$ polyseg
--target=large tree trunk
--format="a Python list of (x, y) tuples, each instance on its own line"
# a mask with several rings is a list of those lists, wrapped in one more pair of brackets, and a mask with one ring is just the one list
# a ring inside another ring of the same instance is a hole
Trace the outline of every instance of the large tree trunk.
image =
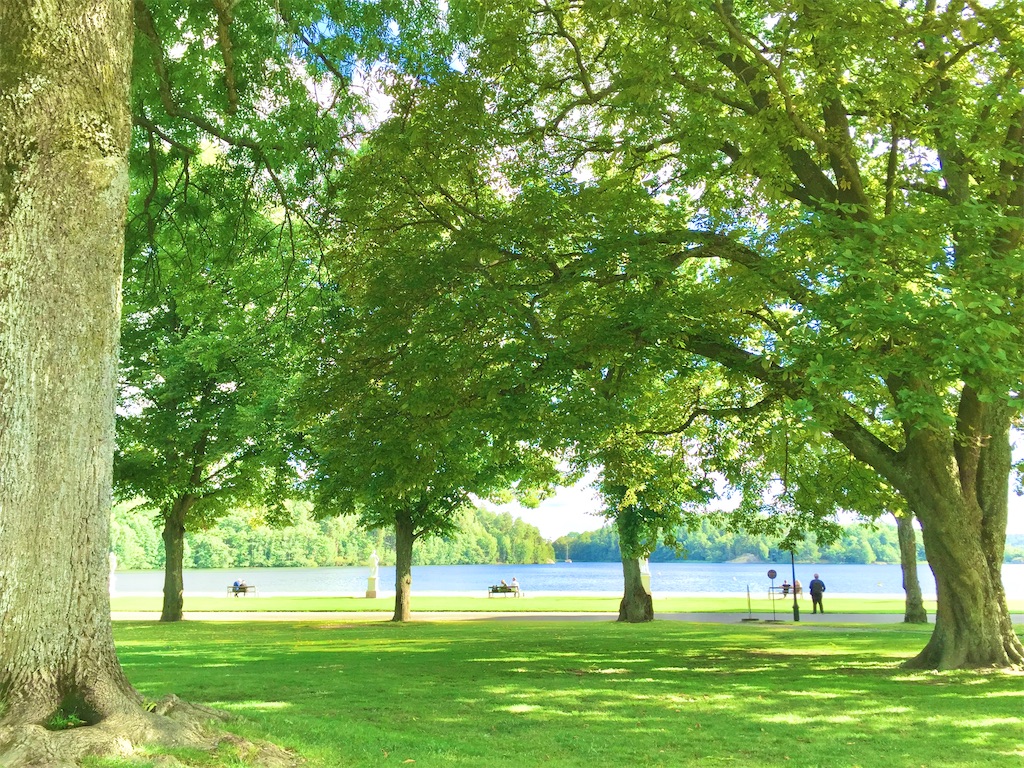
[(398, 622), (409, 621), (411, 617), (410, 601), (411, 595), (411, 573), (412, 555), (415, 533), (412, 513), (406, 509), (396, 515), (395, 528), (396, 533), (395, 608), (392, 621)]
[(185, 524), (187, 514), (195, 499), (187, 494), (175, 500), (165, 514), (162, 535), (165, 553), (165, 567), (161, 621), (181, 621), (183, 613), (183, 567)]
[[(860, 429), (839, 421), (830, 431), (860, 459), (871, 465), (900, 491), (921, 523), (923, 540), (937, 588), (937, 606), (934, 630), (927, 646), (906, 665), (915, 668), (939, 669), (1024, 666), (1024, 646), (1013, 630), (1001, 577), (1008, 511), (1009, 476), (1012, 465), (1009, 435), (1012, 411), (997, 401), (986, 403), (966, 384), (962, 390), (955, 431), (940, 423), (923, 420), (908, 428), (905, 448), (897, 454)], [(916, 383), (925, 392), (928, 384)]]
[[(968, 667), (1003, 667), (1024, 665), (1024, 648), (1013, 630), (1001, 577), (1001, 570), (1005, 540), (1009, 475), (1011, 465), (1008, 412), (996, 406), (986, 406), (976, 402), (966, 404), (984, 411), (985, 417), (975, 420), (983, 426), (979, 435), (966, 435), (957, 450), (957, 463), (951, 462), (939, 436), (925, 433), (918, 437), (912, 453), (911, 477), (915, 480), (904, 492), (921, 521), (923, 539), (937, 587), (937, 605), (935, 628), (928, 644), (907, 666), (919, 668), (949, 669)], [(956, 475), (950, 477), (950, 466), (957, 466)]]
[(126, 156), (130, 122), (126, 107), (131, 33), (130, 3), (123, 0), (70, 0), (58, 3), (4, 2), (0, 13), (0, 203), (0, 551), (4, 560), (0, 575), (0, 688), (4, 723), (42, 722), (64, 702), (75, 702), (90, 721), (137, 706), (139, 699), (121, 673), (112, 642), (108, 585), (109, 519), (123, 228), (128, 187)]
[(638, 623), (652, 621), (654, 617), (652, 596), (644, 585), (638, 556), (645, 553), (641, 552), (637, 542), (633, 541), (635, 528), (625, 516), (636, 513), (627, 508), (620, 511), (616, 520), (619, 533), (620, 553), (623, 568), (624, 584), (623, 598), (620, 602), (618, 621), (623, 622)]
[[(0, 1), (0, 497), (0, 766), (75, 766), (84, 754), (131, 752), (136, 742), (199, 746), (205, 743), (191, 714), (180, 721), (147, 711), (139, 694), (128, 683), (116, 657), (110, 617), (108, 553), (122, 250), (128, 183), (127, 154), (131, 122), (128, 108), (133, 5), (127, 0)], [(44, 727), (54, 714), (75, 715), (87, 725), (56, 733)], [(184, 708), (171, 703), (154, 708), (161, 713)]]
[(924, 624), (928, 622), (927, 612), (924, 606), (922, 594), (917, 572), (917, 551), (916, 536), (913, 524), (913, 515), (909, 512), (902, 515), (894, 515), (897, 525), (897, 531), (899, 543), (905, 595), (905, 623), (915, 623)]

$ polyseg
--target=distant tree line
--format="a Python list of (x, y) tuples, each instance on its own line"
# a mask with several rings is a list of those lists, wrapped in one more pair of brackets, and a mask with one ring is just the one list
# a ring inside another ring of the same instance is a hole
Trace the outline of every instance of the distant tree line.
[[(353, 517), (337, 517), (315, 520), (306, 505), (298, 504), (291, 507), (293, 524), (284, 527), (268, 526), (259, 510), (236, 510), (208, 529), (186, 535), (185, 568), (345, 566), (367, 564), (371, 552), (376, 550), (384, 565), (394, 564), (394, 532), (385, 530), (363, 531)], [(478, 509), (465, 513), (457, 535), (425, 539), (415, 550), (414, 560), (417, 565), (541, 563), (570, 558), (578, 562), (616, 562), (620, 560), (618, 534), (612, 526), (589, 532), (568, 534), (551, 543), (542, 538), (538, 529), (506, 513), (494, 513)], [(765, 537), (719, 530), (708, 520), (697, 531), (678, 530), (679, 552), (663, 544), (650, 556), (652, 561), (726, 562), (736, 560), (777, 562), (790, 556)], [(837, 563), (899, 563), (895, 526), (848, 526), (842, 538), (829, 545), (818, 545), (812, 534), (797, 552), (798, 560)], [(113, 549), (121, 570), (162, 568), (164, 557), (156, 512), (147, 513), (122, 504), (115, 509), (112, 522)], [(1024, 562), (1024, 535), (1012, 535), (1007, 538), (1006, 562)], [(918, 546), (918, 559), (925, 560), (922, 546)]]
[[(690, 531), (681, 528), (675, 534), (679, 550), (662, 544), (650, 556), (650, 561), (663, 562), (682, 560), (705, 562), (726, 562), (740, 560), (763, 562), (777, 562), (789, 560), (789, 552), (779, 549), (774, 542), (762, 536), (733, 532), (716, 528), (710, 521), (703, 521), (698, 529)], [(846, 563), (851, 564), (900, 563), (900, 558), (896, 526), (853, 525), (846, 528), (842, 537), (831, 544), (819, 544), (812, 533), (796, 551), (796, 559), (807, 562)], [(619, 560), (619, 536), (613, 525), (595, 531), (569, 534), (556, 540), (554, 546), (559, 559), (569, 558), (578, 562), (607, 562)], [(1005, 562), (1024, 562), (1024, 535), (1012, 535), (1007, 538)], [(918, 561), (925, 561), (924, 547), (918, 543)]]
[[(380, 530), (366, 531), (359, 528), (355, 517), (335, 517), (315, 520), (307, 504), (290, 505), (292, 524), (285, 526), (268, 526), (259, 510), (237, 509), (203, 531), (185, 534), (184, 568), (301, 567), (365, 565), (375, 549), (384, 565), (392, 565), (395, 559), (394, 531)], [(555, 558), (552, 544), (542, 538), (538, 529), (506, 513), (495, 513), (478, 509), (465, 512), (458, 531), (454, 536), (426, 538), (418, 544), (414, 556), (414, 564), (428, 565), (509, 563), (514, 564), (550, 562)], [(163, 568), (164, 554), (157, 514), (120, 504), (114, 511), (112, 522), (112, 547), (120, 570)]]

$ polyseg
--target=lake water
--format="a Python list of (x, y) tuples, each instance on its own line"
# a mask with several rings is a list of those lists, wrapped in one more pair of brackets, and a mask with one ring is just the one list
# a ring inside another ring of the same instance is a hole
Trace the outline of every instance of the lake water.
[[(574, 563), (534, 565), (489, 565), (413, 566), (413, 595), (486, 595), (487, 586), (516, 577), (526, 595), (576, 595), (617, 596), (622, 594), (622, 572), (620, 563)], [(226, 596), (226, 587), (238, 578), (257, 586), (260, 595), (362, 596), (366, 590), (369, 567), (354, 567), (185, 570), (183, 587), (187, 596)], [(793, 578), (790, 564), (706, 563), (674, 562), (650, 564), (652, 589), (656, 596), (691, 595), (729, 595), (746, 592), (748, 585), (752, 594), (766, 593), (772, 583), (766, 575), (769, 568), (778, 571), (775, 586)], [(796, 564), (796, 577), (806, 587), (815, 572), (819, 573), (830, 595), (902, 596), (902, 574), (899, 565)], [(163, 571), (126, 571), (115, 574), (115, 596), (160, 595), (163, 583)], [(1003, 564), (1003, 579), (1008, 599), (1024, 599), (1024, 564)], [(394, 567), (379, 568), (378, 594), (394, 594)], [(935, 581), (927, 564), (917, 567), (925, 598), (935, 598)]]

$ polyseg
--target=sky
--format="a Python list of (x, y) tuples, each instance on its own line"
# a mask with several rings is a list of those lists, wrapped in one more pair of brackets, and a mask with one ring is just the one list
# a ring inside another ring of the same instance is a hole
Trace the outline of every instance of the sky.
[(574, 486), (561, 488), (550, 498), (544, 501), (535, 509), (525, 508), (515, 503), (503, 505), (496, 509), (511, 513), (525, 522), (538, 528), (545, 539), (552, 540), (571, 532), (584, 532), (598, 529), (604, 526), (608, 520), (600, 513), (602, 506), (594, 489), (589, 487), (591, 480), (585, 480)]

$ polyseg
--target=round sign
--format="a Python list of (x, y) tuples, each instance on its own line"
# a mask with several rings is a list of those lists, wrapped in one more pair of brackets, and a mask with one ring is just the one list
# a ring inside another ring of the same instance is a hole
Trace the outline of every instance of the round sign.
[(769, 579), (773, 579), (777, 577), (777, 572), (773, 569), (772, 569), (767, 572), (767, 575)]

